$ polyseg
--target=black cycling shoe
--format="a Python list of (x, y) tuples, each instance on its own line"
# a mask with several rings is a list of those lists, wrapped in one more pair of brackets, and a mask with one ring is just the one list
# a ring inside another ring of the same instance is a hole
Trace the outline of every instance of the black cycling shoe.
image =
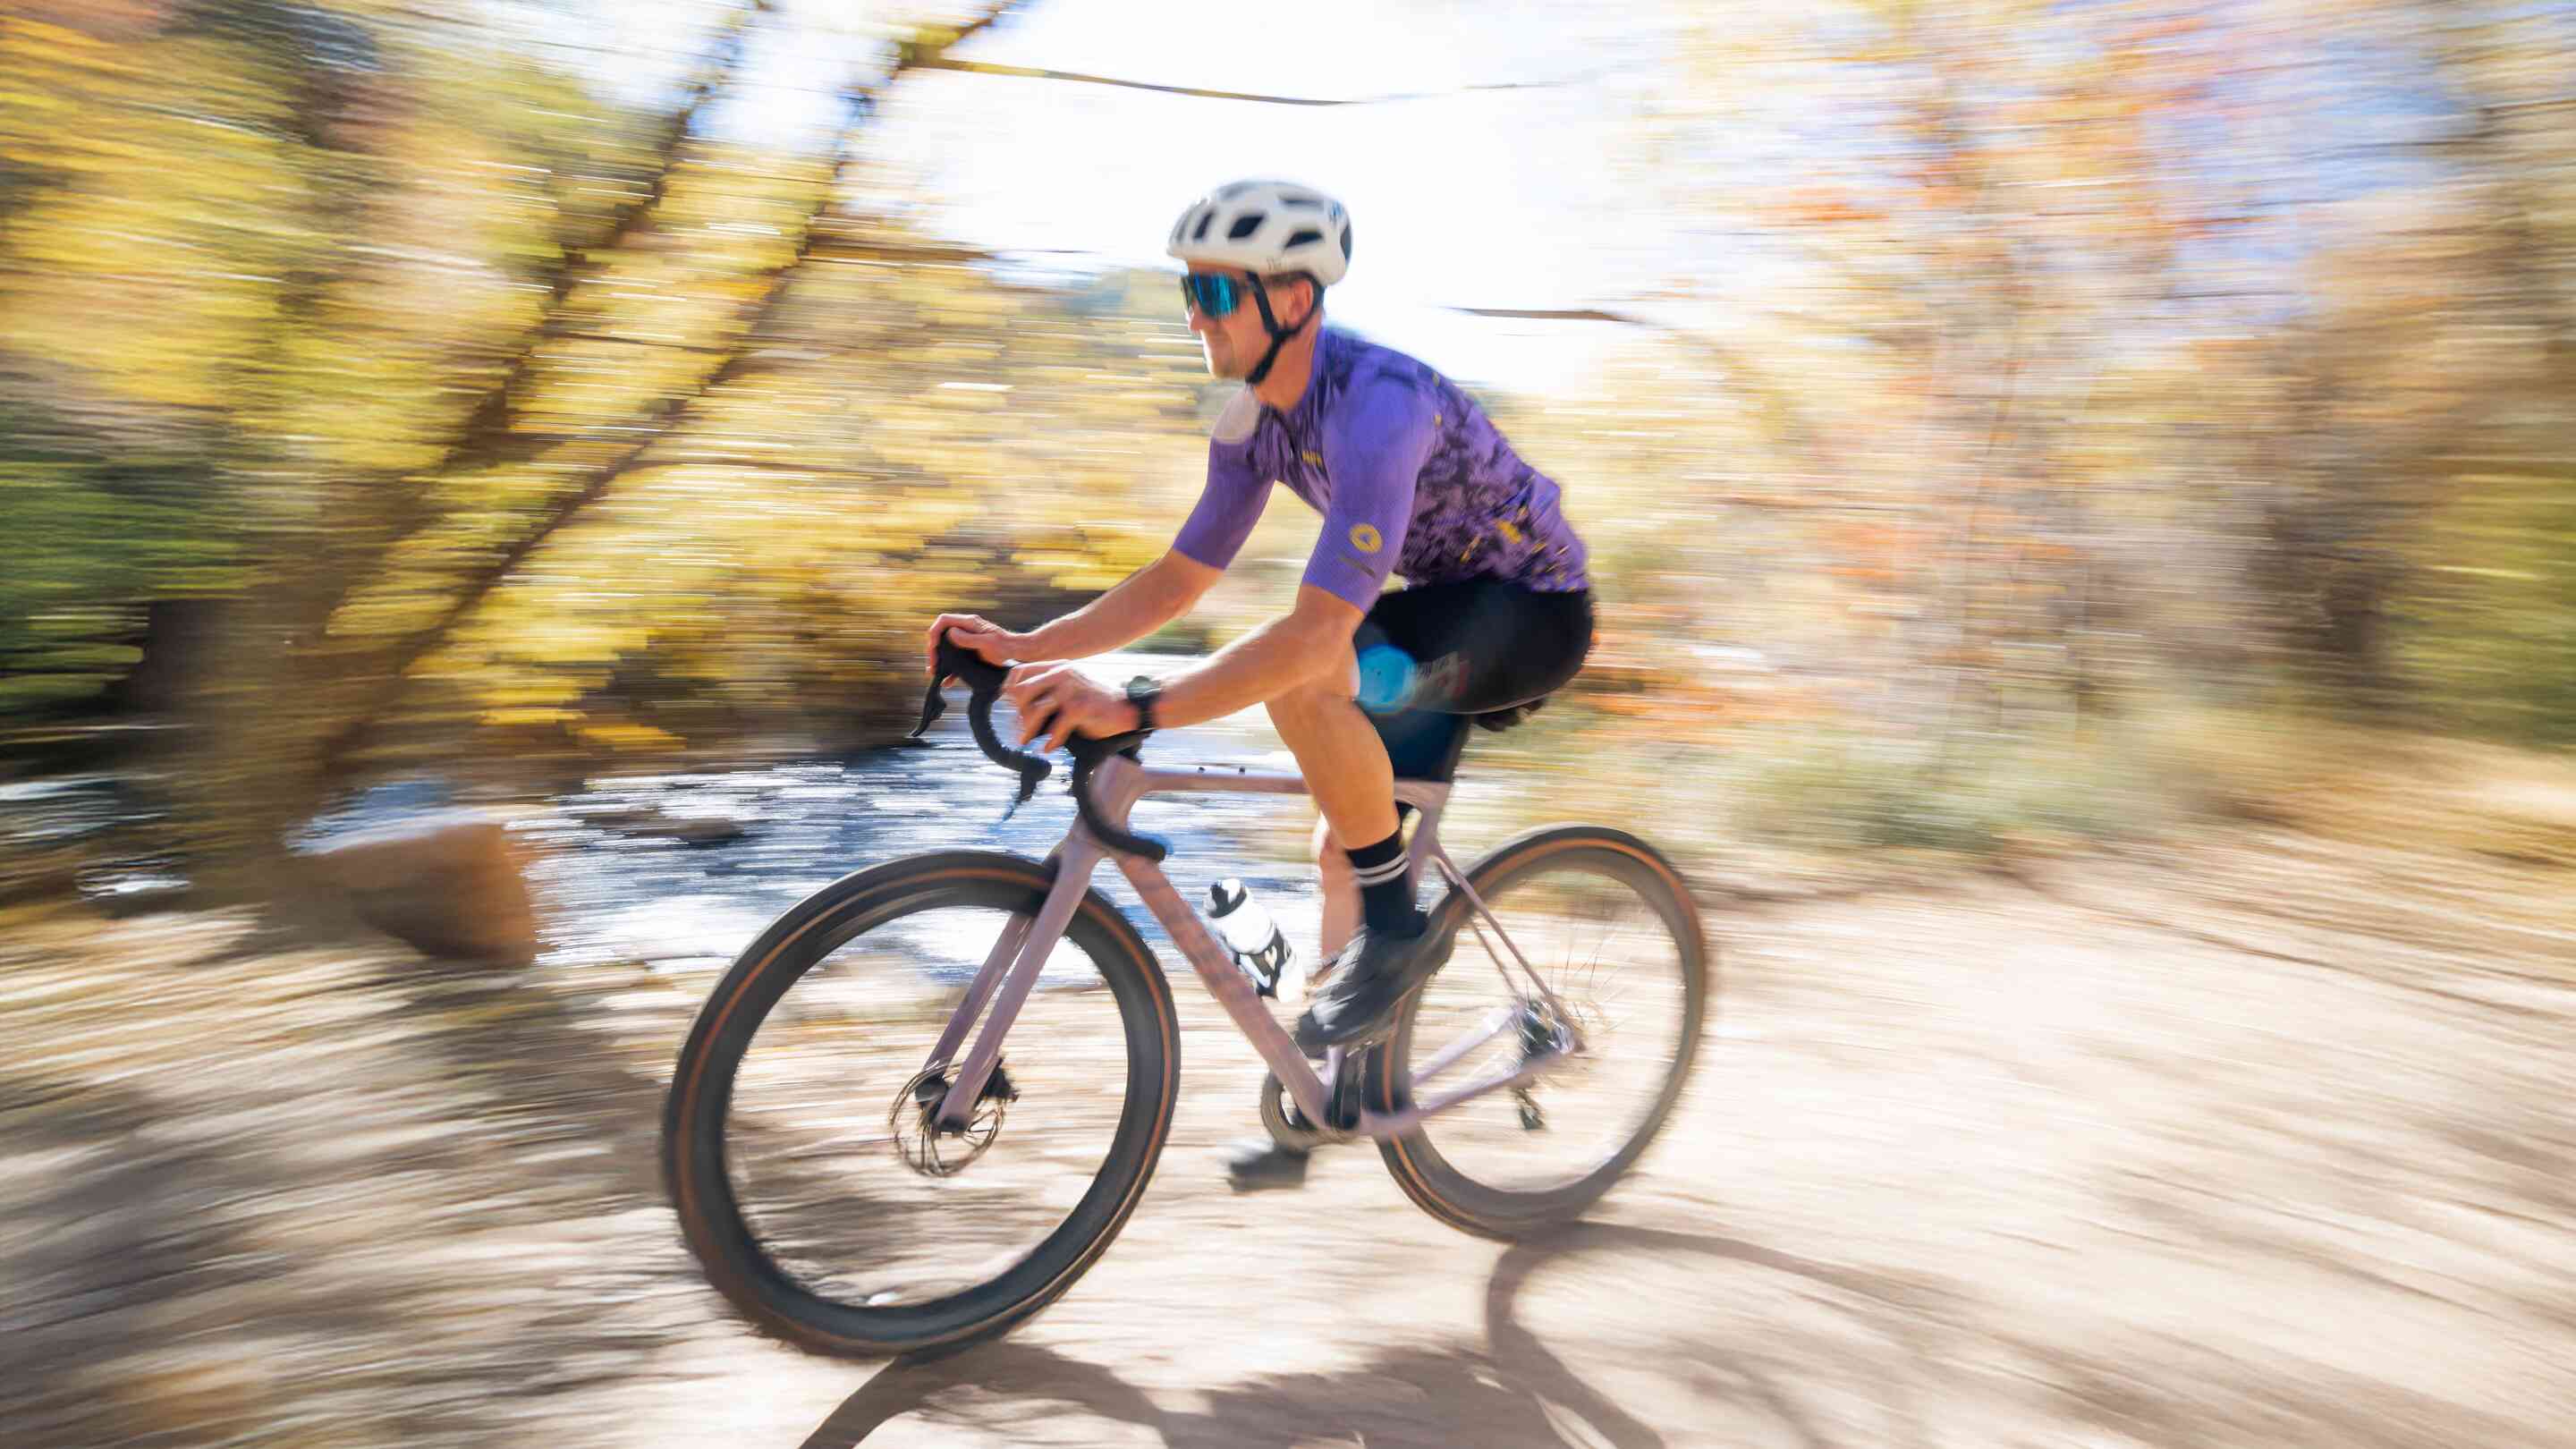
[(1446, 941), (1435, 948), (1424, 929), (1407, 935), (1363, 928), (1341, 955), (1341, 967), (1315, 995), (1295, 1026), (1294, 1040), (1309, 1056), (1320, 1056), (1328, 1047), (1353, 1045), (1373, 1038), (1387, 1029), (1401, 1003), (1445, 964), (1449, 953)]
[(1267, 1136), (1239, 1141), (1226, 1154), (1226, 1167), (1229, 1183), (1237, 1193), (1303, 1187), (1311, 1153), (1281, 1146)]

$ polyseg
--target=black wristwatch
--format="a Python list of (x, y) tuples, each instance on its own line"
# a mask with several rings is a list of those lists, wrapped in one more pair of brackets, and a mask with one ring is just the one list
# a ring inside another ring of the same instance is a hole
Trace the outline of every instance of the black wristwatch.
[(1125, 699), (1138, 710), (1138, 730), (1150, 731), (1157, 728), (1155, 711), (1162, 689), (1161, 682), (1155, 678), (1139, 675), (1128, 680), (1124, 687)]

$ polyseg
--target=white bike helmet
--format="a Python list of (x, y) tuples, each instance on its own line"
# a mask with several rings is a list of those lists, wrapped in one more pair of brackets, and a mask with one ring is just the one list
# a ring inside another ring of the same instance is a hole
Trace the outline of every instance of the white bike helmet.
[(1340, 203), (1312, 188), (1281, 181), (1247, 180), (1221, 186), (1187, 207), (1172, 230), (1166, 252), (1176, 260), (1241, 267), (1259, 276), (1306, 272), (1322, 287), (1338, 283), (1347, 272), (1352, 240), (1347, 213)]
[(1171, 232), (1166, 253), (1181, 261), (1243, 268), (1251, 274), (1250, 291), (1271, 343), (1261, 360), (1244, 378), (1256, 388), (1267, 378), (1282, 349), (1320, 310), (1311, 308), (1295, 327), (1279, 326), (1262, 277), (1301, 273), (1321, 288), (1337, 283), (1346, 275), (1352, 242), (1349, 219), (1343, 205), (1315, 189), (1282, 181), (1246, 180), (1219, 187), (1186, 208)]

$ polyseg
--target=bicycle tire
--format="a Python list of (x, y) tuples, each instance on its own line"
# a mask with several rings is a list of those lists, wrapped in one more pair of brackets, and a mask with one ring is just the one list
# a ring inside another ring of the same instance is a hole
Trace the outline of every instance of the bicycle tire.
[[(1651, 1106), (1624, 1143), (1595, 1169), (1574, 1182), (1540, 1191), (1512, 1191), (1480, 1182), (1452, 1165), (1434, 1141), (1439, 1115), (1413, 1132), (1379, 1142), (1382, 1159), (1406, 1195), (1435, 1217), (1471, 1234), (1509, 1241), (1573, 1220), (1601, 1198), (1636, 1162), (1661, 1131), (1688, 1080), (1707, 1010), (1709, 954), (1700, 915), (1681, 876), (1656, 849), (1627, 832), (1600, 826), (1570, 825), (1535, 830), (1492, 851), (1465, 873), (1469, 883), (1489, 904), (1501, 900), (1516, 880), (1542, 869), (1579, 868), (1611, 875), (1635, 889), (1673, 936), (1680, 973), (1682, 1020), (1673, 1057)], [(1398, 1111), (1408, 1097), (1414, 1032), (1425, 992), (1407, 999), (1383, 1043), (1369, 1056), (1364, 1094), (1377, 1112)], [(1435, 913), (1432, 930), (1452, 936), (1465, 929), (1472, 906), (1453, 889)], [(1506, 932), (1512, 919), (1508, 906), (1495, 905)]]
[(829, 1299), (799, 1282), (771, 1256), (748, 1221), (728, 1171), (725, 1129), (737, 1071), (759, 1025), (796, 981), (833, 951), (873, 929), (932, 908), (988, 908), (1035, 915), (1053, 881), (1054, 865), (999, 852), (955, 851), (919, 856), (859, 872), (825, 886), (785, 913), (739, 956), (703, 1006), (680, 1052), (664, 1115), (661, 1168), (687, 1245), (718, 1292), (750, 1327), (811, 1352), (862, 1359), (953, 1349), (1003, 1333), (1059, 1298), (1107, 1250), (1141, 1198), (1170, 1130), (1178, 1082), (1178, 1024), (1169, 984), (1138, 931), (1096, 888), (1085, 891), (1064, 938), (1091, 960), (1116, 1002), (1127, 1048), (1126, 1094), (1109, 1150), (1087, 1193), (1037, 1249), (993, 1278), (927, 1303), (881, 1307)]

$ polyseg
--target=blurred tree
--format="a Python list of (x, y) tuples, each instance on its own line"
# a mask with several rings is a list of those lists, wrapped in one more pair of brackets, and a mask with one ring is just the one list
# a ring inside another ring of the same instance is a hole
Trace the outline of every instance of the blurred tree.
[[(456, 14), (383, 0), (21, 4), (0, 26), (0, 525), (16, 546), (0, 581), (0, 717), (132, 707), (175, 716), (191, 849), (256, 860), (336, 784), (398, 759), (654, 748), (776, 730), (837, 739), (890, 710), (924, 602), (1024, 604), (1098, 588), (1159, 548), (1193, 487), (1208, 386), (1160, 284), (1011, 282), (1000, 262), (910, 227), (906, 173), (869, 124), (889, 86), (911, 69), (1014, 72), (948, 54), (998, 12), (883, 16), (889, 46), (843, 87), (839, 134), (819, 156), (719, 142), (706, 118), (749, 89), (748, 46), (792, 17), (770, 0), (704, 0), (695, 56), (655, 105), (618, 106)], [(1631, 727), (1682, 740), (1704, 726), (1717, 639), (1762, 645), (1766, 711), (1870, 717), (1935, 779), (1963, 740), (2075, 729), (2146, 696), (2257, 687), (2291, 667), (2351, 703), (2458, 692), (2481, 727), (2531, 729), (2570, 688), (2565, 412), (2576, 318), (2576, 167), (2562, 19), (2517, 4), (1847, 0), (1806, 7), (1671, 6), (1668, 58), (1623, 79), (1649, 204), (1690, 243), (1678, 274), (1636, 296), (1545, 316), (1635, 325), (1594, 396), (1494, 404), (1533, 460), (1577, 483), (1576, 510), (1622, 595), (1586, 684)], [(2284, 120), (2402, 112), (2439, 118), (2337, 141), (2277, 137)]]
[[(700, 71), (658, 121), (609, 113), (571, 84), (461, 34), (462, 24), (364, 3), (316, 7), (235, 0), (125, 16), (106, 33), (18, 18), (0, 23), (13, 83), (0, 97), (0, 150), (14, 195), (0, 299), (10, 383), (13, 515), (51, 545), (7, 608), (9, 669), (19, 697), (77, 696), (133, 660), (135, 617), (147, 598), (219, 599), (216, 618), (188, 617), (185, 632), (202, 667), (158, 689), (185, 699), (187, 818), (207, 856), (262, 856), (322, 795), (333, 763), (394, 696), (398, 671), (441, 639), (507, 571), (613, 479), (694, 396), (739, 371), (826, 205), (880, 80), (852, 81), (840, 163), (771, 165), (693, 141), (694, 115), (724, 83), (765, 3), (736, 7), (715, 24)], [(92, 549), (116, 514), (168, 526), (169, 546)], [(915, 30), (886, 78), (991, 19)], [(658, 289), (667, 301), (648, 322), (620, 302)], [(122, 508), (120, 492), (168, 499), (161, 513)], [(145, 632), (144, 659), (180, 647)]]
[[(2034, 0), (1873, 0), (1815, 10), (1695, 9), (1680, 23), (1683, 82), (1646, 110), (1639, 142), (1716, 255), (1761, 262), (1767, 284), (1711, 297), (1678, 278), (1669, 295), (1767, 366), (1759, 392), (1791, 391), (1833, 449), (1822, 479), (1774, 460), (1771, 487), (1818, 488), (1854, 521), (1810, 530), (1814, 561), (1842, 583), (1849, 649), (1873, 649), (1871, 674), (1929, 686), (1881, 700), (1881, 713), (1907, 730), (1994, 727), (2025, 701), (2047, 718), (2077, 717), (2120, 679), (2164, 690), (2169, 672), (2219, 683), (2297, 664), (2349, 703), (2387, 702), (2398, 688), (2386, 616), (2423, 509), (2440, 499), (2447, 458), (2514, 411), (2563, 393), (2568, 258), (2563, 20), (2519, 6), (2047, 4)], [(2295, 173), (2270, 169), (2252, 127), (2317, 91), (2327, 38), (2388, 75), (2332, 82), (2320, 102), (2363, 111), (2444, 104), (2472, 118), (2460, 137), (2362, 141)], [(2453, 95), (2412, 101), (2402, 89), (2437, 65)], [(2405, 184), (2356, 191), (2360, 179), (2411, 164)]]

